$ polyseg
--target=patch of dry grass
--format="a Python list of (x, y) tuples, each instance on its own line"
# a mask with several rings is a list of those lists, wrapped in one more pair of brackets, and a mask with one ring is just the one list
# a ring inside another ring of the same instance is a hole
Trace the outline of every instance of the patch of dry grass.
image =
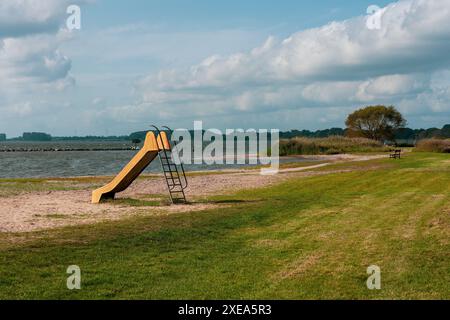
[(450, 153), (450, 139), (425, 139), (418, 142), (416, 148), (414, 149), (415, 151), (424, 152), (429, 152), (446, 153)]

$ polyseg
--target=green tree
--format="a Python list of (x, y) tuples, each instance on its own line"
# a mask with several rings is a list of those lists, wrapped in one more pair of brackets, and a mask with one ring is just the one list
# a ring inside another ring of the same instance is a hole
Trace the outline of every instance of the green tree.
[(393, 140), (396, 130), (405, 126), (406, 122), (401, 113), (392, 106), (387, 107), (380, 105), (375, 106), (370, 106), (357, 110), (348, 116), (346, 121), (347, 131), (347, 135), (354, 137), (365, 137), (371, 139), (380, 141), (387, 140)]

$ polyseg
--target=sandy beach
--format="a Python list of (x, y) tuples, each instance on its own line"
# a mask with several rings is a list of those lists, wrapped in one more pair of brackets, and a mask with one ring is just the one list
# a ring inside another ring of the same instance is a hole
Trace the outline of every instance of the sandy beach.
[[(211, 196), (228, 194), (238, 190), (256, 188), (277, 184), (291, 178), (297, 178), (348, 171), (350, 170), (327, 170), (313, 171), (317, 169), (339, 162), (364, 161), (387, 156), (385, 155), (344, 155), (318, 156), (322, 163), (302, 167), (286, 168), (281, 169), (277, 175), (261, 175), (259, 169), (249, 170), (226, 170), (210, 172), (200, 172), (188, 175), (189, 186), (185, 193), (191, 204), (183, 205), (170, 205), (167, 199), (166, 184), (161, 175), (144, 176), (136, 181), (125, 191), (115, 196), (117, 200), (100, 204), (91, 204), (91, 191), (98, 187), (98, 182), (90, 178), (78, 178), (70, 183), (75, 190), (25, 192), (0, 198), (0, 232), (27, 232), (80, 224), (87, 224), (111, 220), (117, 220), (136, 215), (165, 215), (184, 212), (205, 210), (226, 205), (222, 203), (209, 202), (204, 199)], [(131, 199), (139, 201), (160, 201), (160, 205), (152, 206), (132, 206), (125, 203), (120, 199)], [(48, 182), (59, 183), (57, 179), (47, 179)]]

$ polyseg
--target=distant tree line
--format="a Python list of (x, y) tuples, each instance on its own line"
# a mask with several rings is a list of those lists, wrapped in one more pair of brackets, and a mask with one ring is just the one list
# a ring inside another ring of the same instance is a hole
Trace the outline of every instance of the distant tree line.
[[(124, 140), (125, 141), (131, 141), (134, 143), (139, 143), (136, 141), (144, 141), (147, 131), (140, 131), (129, 134), (129, 136), (86, 136), (80, 137), (76, 136), (58, 137), (53, 137), (49, 134), (45, 133), (35, 132), (23, 133), (22, 137), (9, 139), (9, 140), (32, 141), (91, 141), (95, 140), (112, 141)], [(450, 138), (450, 123), (440, 128), (419, 129), (401, 128), (394, 131), (394, 140), (400, 140), (415, 141), (432, 138)], [(343, 136), (348, 135), (348, 129), (336, 128), (332, 128), (328, 129), (318, 130), (313, 131), (307, 130), (293, 130), (280, 132), (280, 139), (287, 139), (299, 137), (322, 138), (332, 136)], [(6, 134), (0, 134), (0, 141), (6, 141)], [(189, 131), (193, 136), (193, 130)]]
[[(450, 138), (450, 124), (448, 124), (439, 129), (440, 128), (419, 129), (401, 128), (396, 130), (394, 134), (395, 140), (419, 140), (431, 138)], [(333, 136), (343, 136), (347, 135), (347, 129), (337, 128), (332, 128), (330, 129), (318, 130), (314, 131), (306, 130), (293, 130), (285, 132), (280, 132), (280, 137), (286, 139), (296, 137), (306, 137), (319, 138)]]
[(38, 132), (25, 132), (24, 134), (23, 132), (22, 140), (25, 141), (50, 141), (52, 140), (52, 136), (50, 134)]
[[(81, 136), (76, 136), (52, 137), (50, 134), (37, 132), (33, 132), (29, 133), (25, 133), (20, 137), (16, 137), (7, 140), (18, 141), (93, 141), (97, 140), (106, 141), (131, 140), (129, 136)], [(0, 133), (0, 142), (2, 139), (2, 135)], [(3, 135), (4, 139), (3, 140), (6, 140), (6, 135)]]
[[(394, 140), (419, 140), (429, 138), (450, 138), (450, 123), (441, 129), (437, 128), (423, 129), (419, 129), (401, 128), (394, 131)], [(307, 130), (299, 130), (295, 129), (288, 131), (280, 132), (280, 139), (288, 139), (298, 137), (323, 138), (333, 136), (344, 136), (348, 135), (348, 129), (338, 128), (332, 128), (328, 129), (318, 130), (313, 131)], [(147, 131), (138, 131), (130, 134), (129, 139), (131, 140), (135, 139), (144, 140), (146, 135)], [(193, 130), (190, 130), (191, 137), (193, 134)]]
[[(287, 139), (297, 137), (325, 137), (339, 135), (337, 136), (345, 135), (345, 130), (340, 128), (334, 128), (330, 129), (320, 130), (315, 131), (303, 130), (293, 130), (285, 132), (280, 132), (280, 138)], [(145, 140), (146, 135), (148, 131), (137, 131), (139, 132), (134, 132), (130, 134), (129, 138), (132, 140), (138, 139), (139, 140)], [(194, 130), (189, 130), (190, 135), (193, 137), (194, 133)], [(205, 130), (202, 130), (203, 135), (205, 132)]]
[(431, 138), (450, 138), (450, 124), (448, 124), (439, 129), (440, 128), (418, 129), (414, 129), (406, 128), (398, 129), (394, 137), (397, 139), (419, 140)]
[(295, 129), (290, 131), (284, 132), (280, 132), (280, 138), (285, 139), (287, 139), (297, 137), (323, 138), (325, 137), (334, 136), (344, 136), (346, 132), (346, 130), (341, 128), (333, 128), (329, 129), (319, 130), (314, 131), (306, 130), (297, 130)]
[(65, 137), (53, 137), (54, 142), (55, 141), (93, 141), (97, 140), (108, 141), (129, 140), (130, 140), (130, 136), (85, 136), (81, 137), (77, 136), (67, 136)]

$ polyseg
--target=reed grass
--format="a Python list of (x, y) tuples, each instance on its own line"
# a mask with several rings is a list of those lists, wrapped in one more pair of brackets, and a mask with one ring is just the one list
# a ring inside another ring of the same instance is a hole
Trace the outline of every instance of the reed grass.
[(445, 140), (443, 139), (438, 139), (432, 138), (434, 139), (425, 139), (418, 142), (416, 146), (415, 151), (424, 152), (429, 152), (446, 153), (450, 153), (450, 139)]
[(352, 138), (340, 136), (332, 136), (325, 138), (313, 138), (299, 137), (280, 141), (280, 156), (295, 155), (303, 155), (332, 154), (368, 152), (384, 152), (389, 151), (389, 148), (385, 146), (380, 142), (364, 138)]

